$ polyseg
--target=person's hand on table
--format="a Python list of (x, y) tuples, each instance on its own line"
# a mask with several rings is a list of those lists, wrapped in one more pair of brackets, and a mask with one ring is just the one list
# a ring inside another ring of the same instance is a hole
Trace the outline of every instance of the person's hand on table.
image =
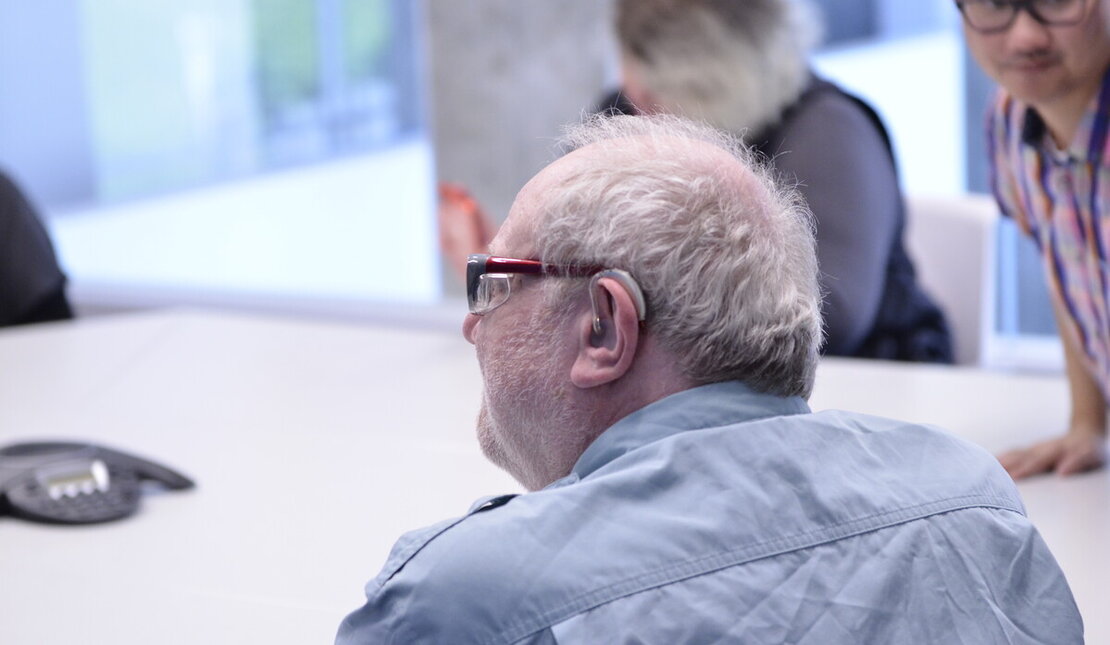
[(1071, 413), (1067, 433), (1060, 437), (1040, 442), (1024, 448), (1010, 451), (999, 456), (1000, 462), (1014, 480), (1051, 471), (1064, 476), (1103, 467), (1106, 461), (1107, 400), (1085, 357), (1085, 352), (1069, 321), (1065, 305), (1054, 293), (1052, 303), (1058, 329), (1065, 330), (1061, 334), (1071, 406)]
[(484, 252), (495, 231), (492, 223), (476, 201), (462, 185), (450, 183), (440, 183), (439, 190), (438, 221), (440, 246), (446, 262), (451, 266), (455, 273), (465, 280), (466, 258), (469, 254)]
[(1000, 462), (1014, 480), (1043, 473), (1054, 472), (1059, 475), (1069, 475), (1094, 469), (1104, 466), (1106, 458), (1106, 436), (1100, 429), (1088, 428), (1072, 428), (1068, 433), (1056, 438), (1040, 442), (1024, 448), (1009, 451), (999, 456)]

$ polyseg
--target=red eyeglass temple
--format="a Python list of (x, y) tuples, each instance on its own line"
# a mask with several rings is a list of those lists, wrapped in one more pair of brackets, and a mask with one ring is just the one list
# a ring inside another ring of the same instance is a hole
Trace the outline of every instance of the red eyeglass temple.
[(565, 265), (547, 264), (540, 261), (509, 258), (491, 256), (486, 259), (484, 271), (488, 273), (512, 273), (535, 274), (546, 273), (550, 275), (569, 277), (585, 277), (601, 271), (604, 267), (592, 265)]

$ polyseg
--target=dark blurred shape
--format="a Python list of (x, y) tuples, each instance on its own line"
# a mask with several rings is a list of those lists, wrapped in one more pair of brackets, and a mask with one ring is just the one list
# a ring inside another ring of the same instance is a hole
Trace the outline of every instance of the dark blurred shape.
[(69, 319), (73, 314), (65, 292), (66, 278), (59, 265), (49, 236), (32, 204), (8, 176), (0, 171), (0, 326), (6, 326)]

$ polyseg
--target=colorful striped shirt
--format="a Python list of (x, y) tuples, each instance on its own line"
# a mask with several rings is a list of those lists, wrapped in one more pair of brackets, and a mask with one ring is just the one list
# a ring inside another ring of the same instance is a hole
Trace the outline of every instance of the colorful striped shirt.
[(1110, 242), (1110, 159), (1110, 140), (1107, 135), (1110, 122), (1110, 69), (1097, 95), (1093, 98), (1070, 145), (1063, 151), (1056, 145), (1039, 115), (1029, 106), (1001, 90), (989, 114), (988, 125), (992, 189), (1003, 213), (1013, 219), (1024, 233), (1037, 243), (1049, 287), (1065, 306), (1071, 327), (1061, 333), (1075, 333), (1089, 360), (1088, 368), (1101, 386), (1105, 399), (1110, 400), (1110, 271), (1106, 254)]

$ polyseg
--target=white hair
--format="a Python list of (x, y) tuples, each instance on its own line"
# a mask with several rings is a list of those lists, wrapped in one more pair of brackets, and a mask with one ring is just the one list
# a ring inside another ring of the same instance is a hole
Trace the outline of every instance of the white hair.
[[(562, 144), (571, 150), (605, 142), (615, 155), (599, 155), (600, 163), (586, 164), (557, 185), (546, 199), (534, 233), (539, 257), (548, 262), (596, 264), (630, 271), (643, 288), (648, 304), (646, 328), (677, 356), (683, 373), (698, 384), (738, 379), (758, 390), (781, 395), (807, 396), (811, 390), (821, 332), (814, 233), (811, 214), (795, 189), (775, 182), (769, 172), (736, 137), (676, 116), (595, 116), (567, 130)], [(563, 283), (553, 293), (556, 298), (569, 297), (575, 285)]]
[(819, 38), (819, 23), (811, 6), (799, 0), (620, 0), (617, 11), (617, 32), (624, 55), (637, 63), (644, 86), (652, 91), (663, 111), (687, 116), (735, 133), (748, 132), (755, 133), (779, 121), (784, 110), (799, 98), (809, 81), (808, 54)]

